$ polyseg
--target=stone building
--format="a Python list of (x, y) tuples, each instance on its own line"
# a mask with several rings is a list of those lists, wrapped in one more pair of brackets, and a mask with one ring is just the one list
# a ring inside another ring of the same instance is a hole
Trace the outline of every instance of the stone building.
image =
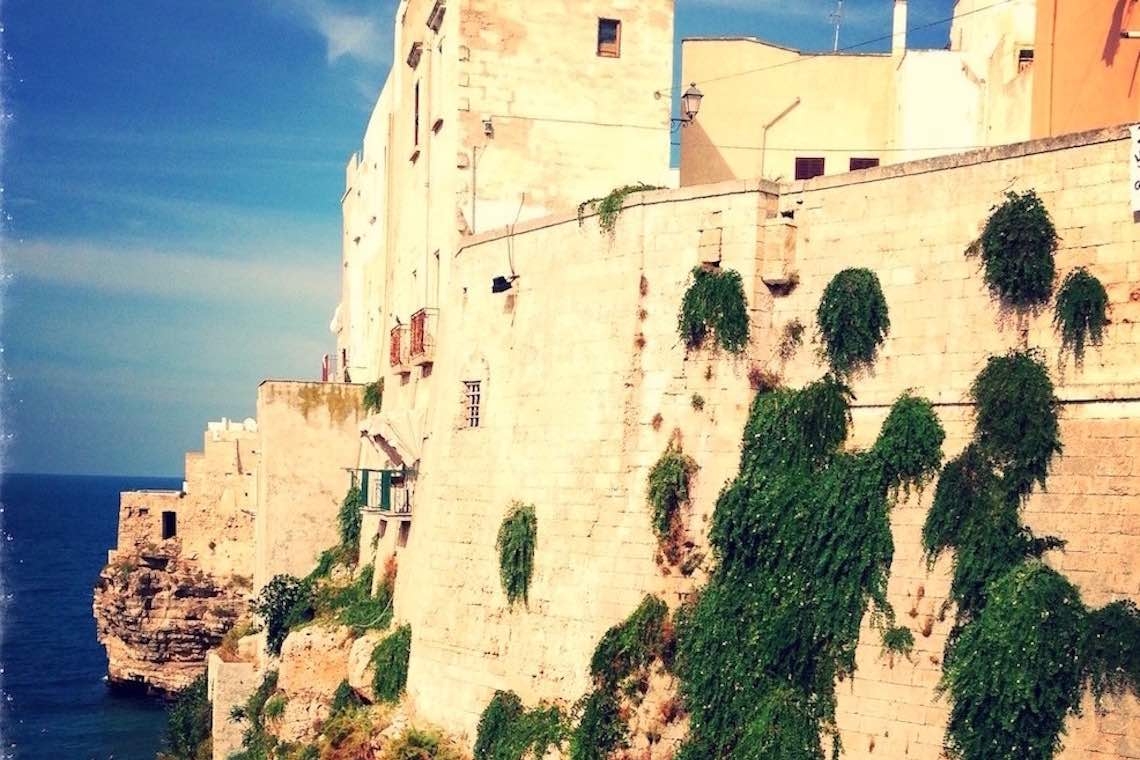
[(983, 0), (957, 0), (948, 50), (907, 49), (908, 6), (906, 0), (895, 0), (890, 52), (878, 53), (853, 51), (806, 53), (753, 38), (688, 38), (682, 41), (682, 82), (696, 82), (705, 95), (699, 119), (681, 134), (681, 185), (757, 177), (789, 181), (1029, 139), (1036, 0), (990, 3)]

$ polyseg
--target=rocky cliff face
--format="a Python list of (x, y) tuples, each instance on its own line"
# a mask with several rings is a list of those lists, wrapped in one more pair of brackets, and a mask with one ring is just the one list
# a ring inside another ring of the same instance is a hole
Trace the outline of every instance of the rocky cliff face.
[(249, 607), (248, 590), (232, 579), (218, 579), (202, 573), (193, 561), (182, 559), (176, 542), (158, 549), (145, 549), (135, 553), (118, 553), (103, 570), (95, 587), (93, 608), (99, 641), (106, 647), (109, 660), (109, 680), (113, 686), (137, 689), (153, 693), (168, 694), (187, 685), (205, 670), (206, 655), (209, 649), (218, 645), (225, 634)]

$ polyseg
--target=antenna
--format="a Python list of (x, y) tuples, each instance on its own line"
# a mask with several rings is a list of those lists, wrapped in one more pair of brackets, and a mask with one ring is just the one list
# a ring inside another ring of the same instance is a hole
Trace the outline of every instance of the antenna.
[(843, 0), (837, 0), (837, 6), (834, 12), (831, 13), (829, 17), (834, 25), (834, 29), (833, 52), (838, 52), (840, 28), (842, 22), (843, 6)]

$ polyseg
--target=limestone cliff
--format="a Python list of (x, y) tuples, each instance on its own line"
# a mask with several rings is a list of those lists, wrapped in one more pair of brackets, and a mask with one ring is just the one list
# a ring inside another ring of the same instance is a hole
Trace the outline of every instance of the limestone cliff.
[(166, 695), (183, 687), (204, 671), (208, 650), (218, 645), (240, 615), (249, 610), (248, 588), (231, 578), (219, 579), (201, 572), (194, 561), (182, 558), (177, 542), (167, 542), (161, 549), (143, 549), (131, 554), (117, 553), (101, 573), (95, 588), (93, 608), (99, 640), (106, 649), (109, 661), (108, 674), (112, 686), (138, 689)]

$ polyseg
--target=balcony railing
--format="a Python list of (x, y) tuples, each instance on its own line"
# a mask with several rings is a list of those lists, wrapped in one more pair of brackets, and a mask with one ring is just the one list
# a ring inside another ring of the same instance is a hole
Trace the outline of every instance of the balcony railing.
[(405, 469), (357, 469), (352, 471), (355, 484), (359, 486), (364, 497), (364, 507), (394, 515), (410, 517), (412, 508), (411, 497), (412, 492), (409, 481), (413, 473)]
[(434, 362), (434, 347), (438, 309), (424, 308), (412, 315), (411, 322), (410, 361), (417, 366)]
[(408, 349), (409, 351), (408, 330), (408, 325), (397, 325), (392, 328), (390, 335), (390, 365), (399, 373), (405, 373), (410, 371)]

